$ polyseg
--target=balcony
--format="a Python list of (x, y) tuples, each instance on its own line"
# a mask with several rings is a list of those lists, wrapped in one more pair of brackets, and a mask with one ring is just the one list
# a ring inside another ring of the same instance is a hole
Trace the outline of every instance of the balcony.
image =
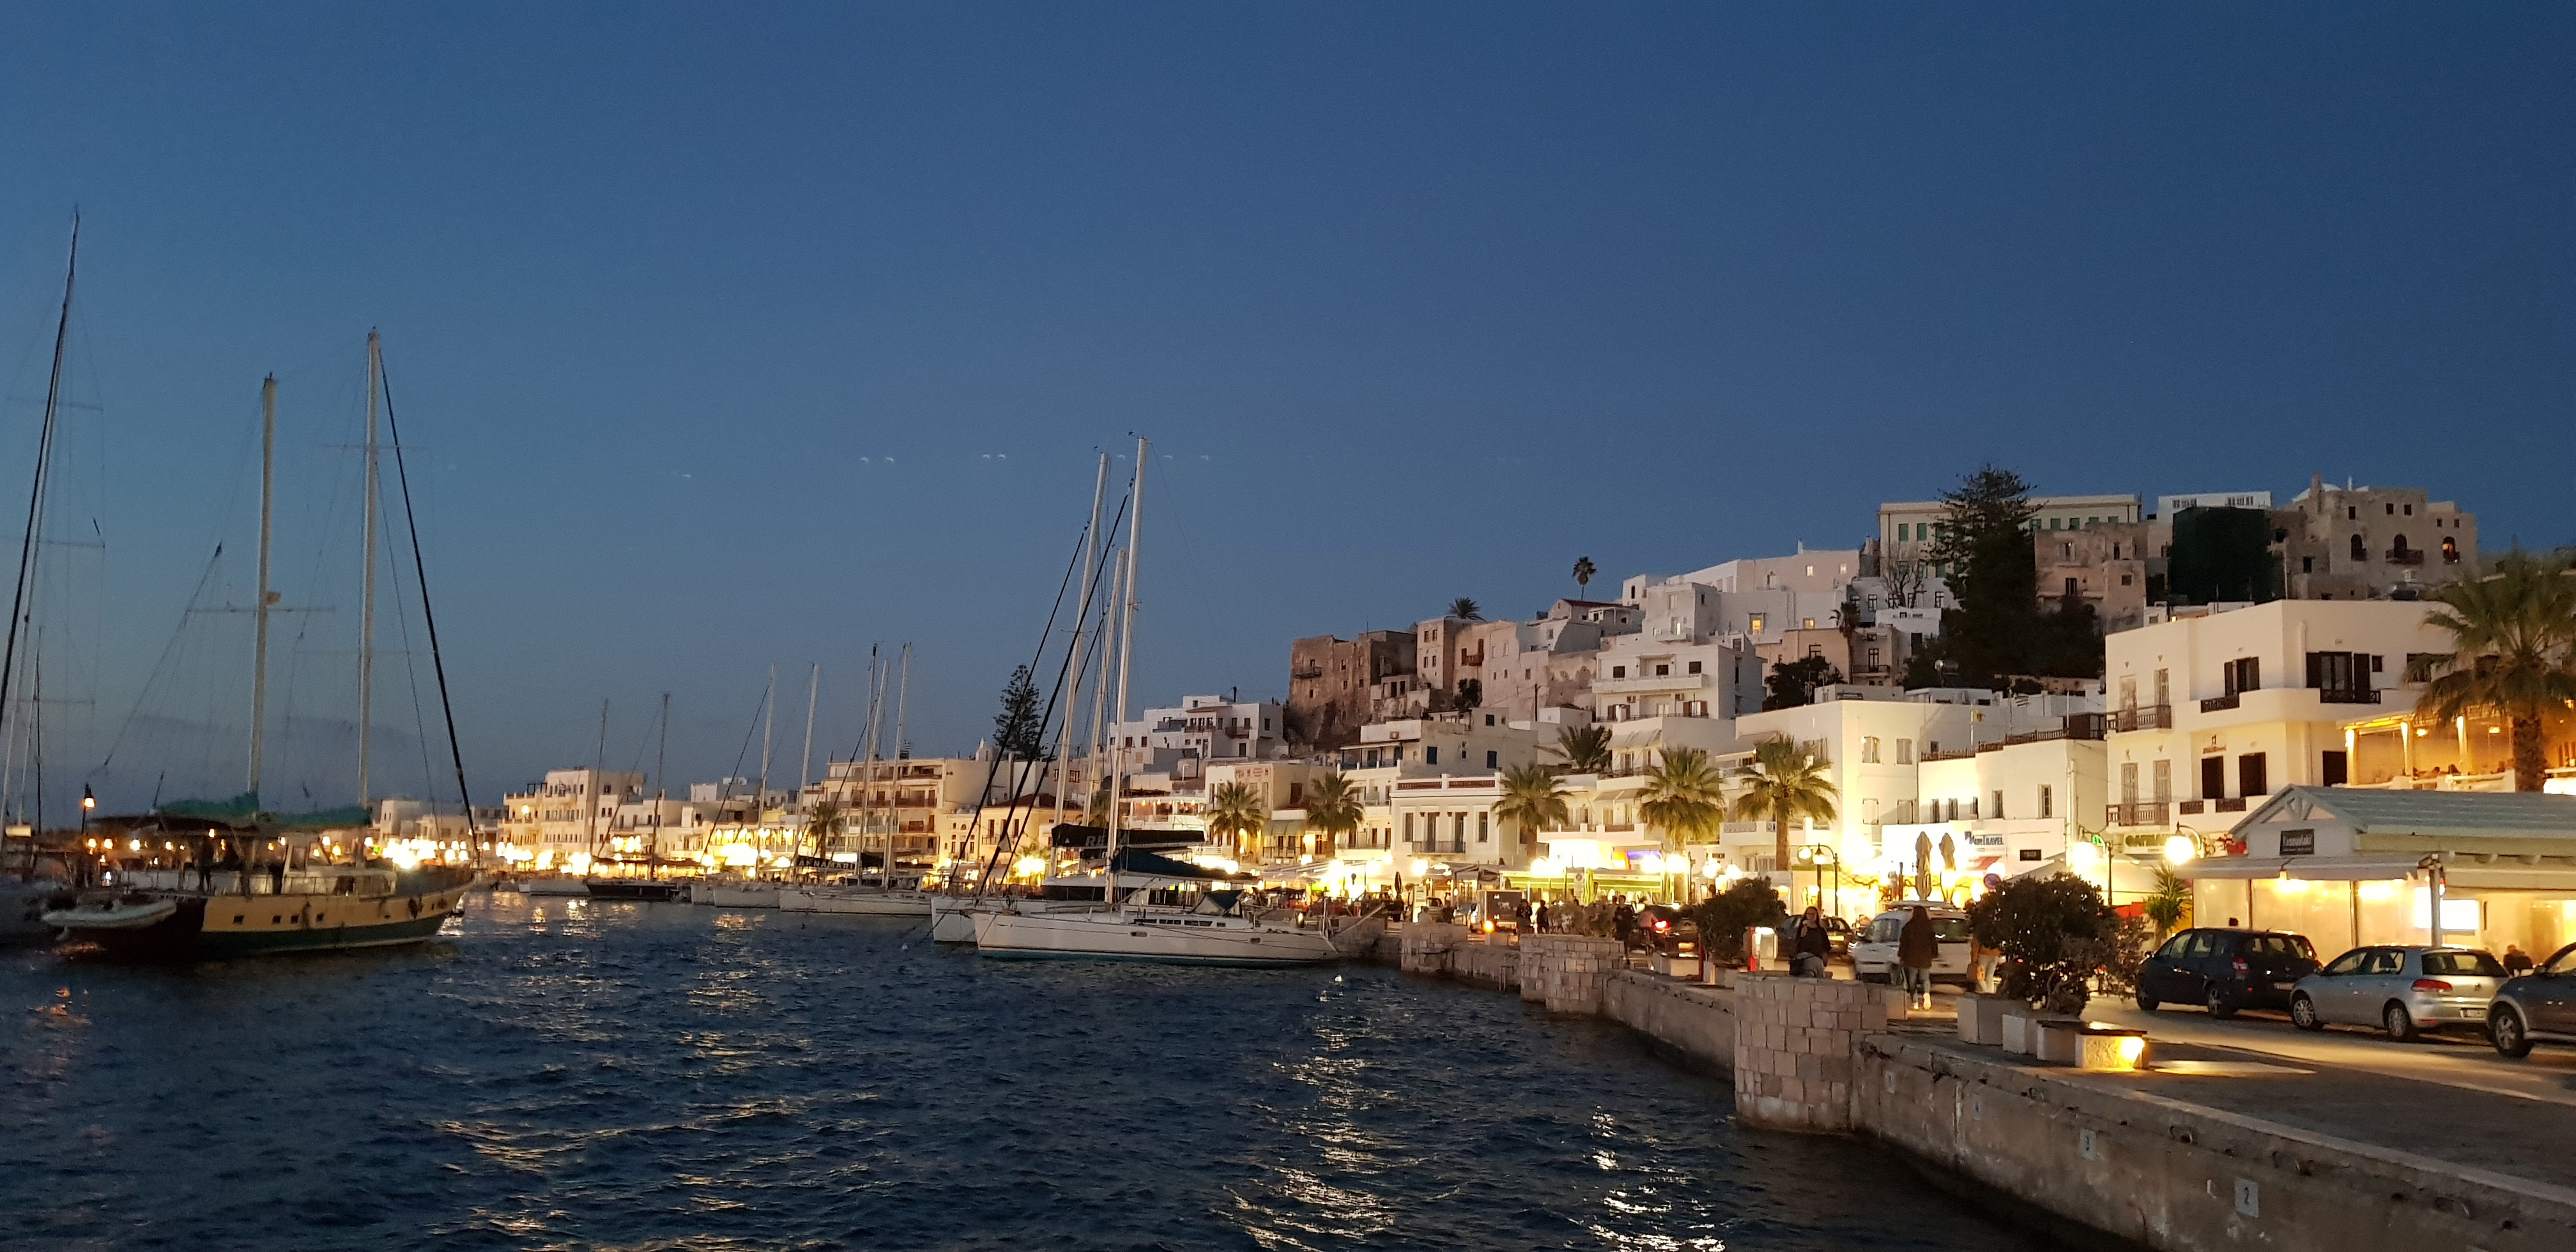
[(2243, 797), (2216, 799), (2212, 801), (2213, 811), (2217, 813), (2241, 813), (2247, 810), (2247, 800)]
[(2385, 555), (2386, 562), (2391, 565), (2410, 566), (2419, 566), (2425, 563), (2425, 550), (2412, 548), (2392, 548)]
[(1660, 692), (1699, 689), (1708, 685), (1709, 674), (1679, 674), (1678, 675), (1635, 677), (1596, 680), (1592, 689), (1598, 694), (1614, 694), (1634, 692)]
[(2380, 704), (2382, 699), (2380, 691), (2368, 689), (2350, 689), (2318, 688), (2318, 693), (2321, 704)]
[(2203, 813), (2205, 802), (2201, 800), (2187, 800), (2179, 803), (2177, 810), (2180, 815), (2187, 816), (2199, 815)]
[(2107, 812), (2107, 824), (2113, 826), (2162, 826), (2169, 823), (2170, 802), (2157, 801), (2153, 802), (2129, 802), (2110, 805)]
[(2171, 707), (2167, 703), (2148, 706), (2120, 708), (2105, 715), (2106, 730), (2113, 732), (2130, 732), (2155, 729), (2170, 729), (2173, 725)]
[(2230, 693), (2219, 697), (2203, 699), (2199, 702), (2200, 712), (2211, 713), (2234, 710), (2240, 707), (2240, 693)]

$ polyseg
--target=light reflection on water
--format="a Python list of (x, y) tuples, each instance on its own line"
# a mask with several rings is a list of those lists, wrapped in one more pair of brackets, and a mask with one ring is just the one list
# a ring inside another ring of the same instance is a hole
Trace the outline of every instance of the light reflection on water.
[(919, 927), (892, 920), (477, 896), (455, 942), (404, 951), (141, 969), (25, 951), (0, 954), (0, 1244), (13, 1249), (127, 1246), (374, 1248), (395, 1237), (465, 1248), (1118, 1248), (1599, 1247), (1644, 1249), (2007, 1248), (2033, 1245), (1932, 1193), (1895, 1162), (1851, 1142), (1747, 1135), (1733, 1129), (1725, 1087), (1655, 1062), (1618, 1028), (1532, 1016), (1515, 998), (1405, 980), (1378, 969), (1280, 972), (989, 962), (927, 944)]

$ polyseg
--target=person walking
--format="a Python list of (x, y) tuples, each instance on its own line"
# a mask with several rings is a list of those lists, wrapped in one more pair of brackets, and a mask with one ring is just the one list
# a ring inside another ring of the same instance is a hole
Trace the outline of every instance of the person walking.
[(1612, 920), (1615, 937), (1619, 940), (1623, 948), (1628, 946), (1634, 932), (1636, 911), (1622, 893), (1613, 896), (1614, 905)]
[(1898, 949), (1898, 966), (1904, 989), (1912, 999), (1913, 1008), (1930, 1008), (1930, 971), (1938, 952), (1938, 942), (1927, 908), (1917, 904), (1900, 931)]
[(1827, 978), (1831, 950), (1831, 937), (1825, 926), (1819, 906), (1809, 906), (1796, 924), (1792, 946), (1791, 971), (1794, 977)]

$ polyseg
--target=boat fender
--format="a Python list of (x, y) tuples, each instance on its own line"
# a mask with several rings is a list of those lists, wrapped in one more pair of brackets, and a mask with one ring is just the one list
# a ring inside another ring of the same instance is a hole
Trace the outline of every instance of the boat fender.
[(420, 915), (421, 909), (419, 897), (411, 897), (407, 902), (410, 915), (415, 919)]

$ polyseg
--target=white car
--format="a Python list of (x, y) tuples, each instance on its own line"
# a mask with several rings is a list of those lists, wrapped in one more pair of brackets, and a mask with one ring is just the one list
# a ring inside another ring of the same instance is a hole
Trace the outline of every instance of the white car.
[[(1904, 902), (1878, 915), (1851, 941), (1849, 949), (1856, 975), (1861, 981), (1894, 983), (1901, 931), (1917, 905)], [(1937, 941), (1937, 955), (1931, 970), (1931, 981), (1968, 985), (1972, 983), (1969, 924), (1964, 913), (1948, 904), (1926, 903), (1920, 905), (1928, 911)]]

